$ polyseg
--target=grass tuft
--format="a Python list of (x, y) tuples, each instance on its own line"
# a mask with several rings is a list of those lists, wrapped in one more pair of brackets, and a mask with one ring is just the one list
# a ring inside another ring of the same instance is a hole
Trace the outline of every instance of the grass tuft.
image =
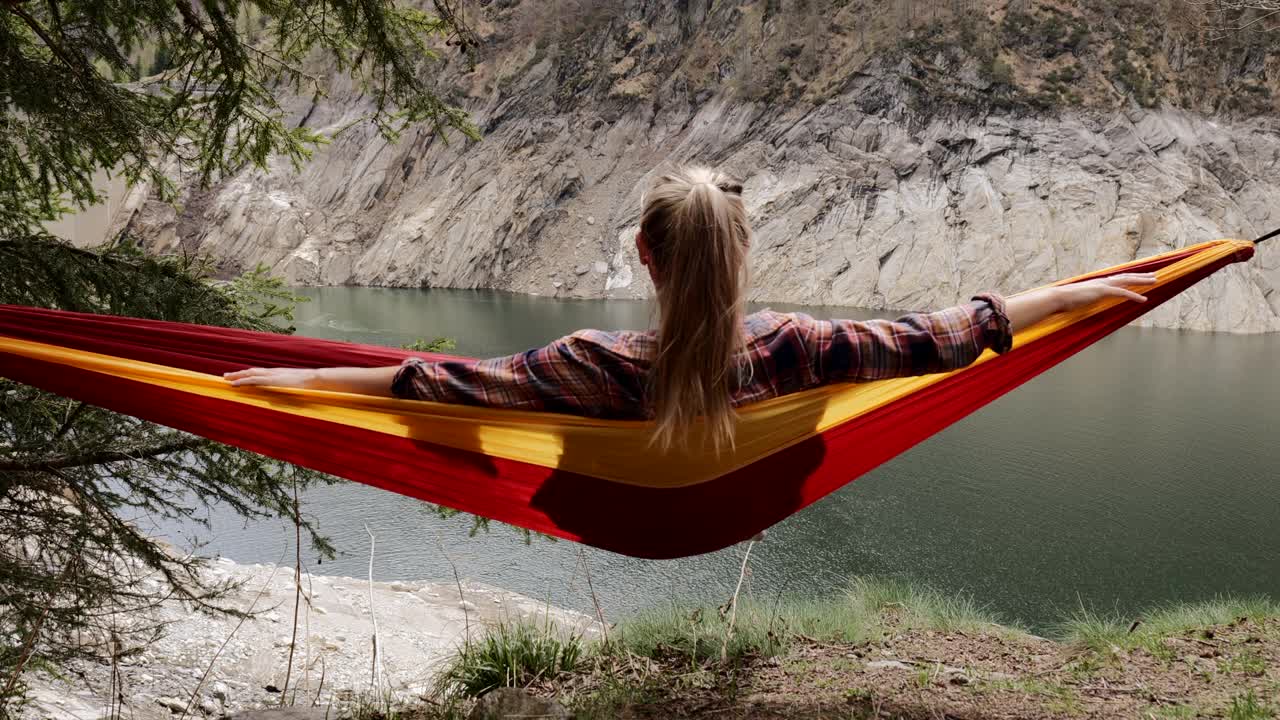
[(1258, 698), (1254, 691), (1250, 691), (1233, 697), (1228, 710), (1228, 720), (1268, 720), (1276, 717), (1276, 709), (1264, 700)]
[(1190, 705), (1178, 704), (1155, 707), (1147, 711), (1147, 717), (1151, 717), (1155, 720), (1193, 720), (1200, 715), (1196, 708)]
[(1122, 619), (1118, 616), (1105, 616), (1084, 608), (1080, 608), (1056, 625), (1056, 634), (1066, 641), (1103, 653), (1109, 653), (1113, 647), (1123, 648), (1131, 638), (1129, 630), (1131, 623)]
[(785, 646), (779, 633), (771, 633), (770, 618), (766, 616), (767, 610), (754, 603), (743, 603), (739, 606), (734, 631), (729, 634), (727, 622), (716, 609), (667, 607), (642, 612), (621, 624), (613, 634), (613, 646), (601, 649), (605, 652), (626, 652), (653, 659), (685, 659), (696, 661), (716, 659), (721, 657), (738, 658), (748, 655), (769, 655), (780, 651)]
[(912, 583), (897, 580), (869, 579), (856, 579), (847, 593), (848, 602), (858, 615), (883, 621), (892, 618), (899, 627), (947, 632), (964, 631), (994, 631), (999, 625), (999, 618), (978, 604), (968, 595), (945, 595), (935, 590)]
[(526, 687), (574, 670), (582, 659), (584, 648), (580, 636), (563, 634), (550, 623), (540, 626), (532, 624), (503, 622), (490, 628), (480, 639), (464, 643), (457, 655), (437, 678), (437, 692), (444, 697), (456, 696), (479, 697), (498, 687)]

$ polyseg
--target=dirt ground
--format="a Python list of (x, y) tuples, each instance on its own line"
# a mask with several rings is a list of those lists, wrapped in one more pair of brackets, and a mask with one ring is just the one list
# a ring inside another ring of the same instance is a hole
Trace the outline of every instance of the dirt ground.
[(622, 670), (623, 681), (600, 672), (577, 688), (565, 688), (578, 717), (675, 718), (958, 718), (976, 719), (1047, 718), (1188, 718), (1211, 717), (1250, 720), (1280, 716), (1280, 620), (1252, 621), (1243, 619), (1228, 625), (1190, 631), (1146, 647), (1089, 649), (1026, 635), (906, 631), (875, 643), (849, 645), (799, 641), (784, 654), (767, 658), (748, 658), (736, 667), (694, 666), (678, 661)]

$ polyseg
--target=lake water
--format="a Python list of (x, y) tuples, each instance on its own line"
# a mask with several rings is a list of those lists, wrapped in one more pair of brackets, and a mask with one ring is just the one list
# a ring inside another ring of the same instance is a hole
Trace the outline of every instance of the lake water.
[[(1221, 594), (1280, 594), (1280, 338), (1127, 328), (779, 525), (752, 551), (750, 593), (758, 597), (834, 594), (859, 574), (918, 580), (945, 591), (966, 591), (1005, 617), (1040, 628), (1080, 606), (1126, 614), (1163, 602), (1202, 599)], [(380, 579), (451, 579), (451, 560), (463, 576), (583, 610), (591, 608), (576, 544), (538, 540), (527, 546), (507, 527), (468, 538), (468, 518), (440, 519), (413, 500), (348, 482), (309, 492), (304, 506), (344, 555), (311, 571), (364, 577), (369, 562), (366, 526), (377, 536), (375, 575)], [(455, 337), (461, 354), (486, 356), (520, 351), (581, 327), (638, 328), (648, 325), (651, 308), (640, 302), (568, 301), (469, 291), (326, 288), (300, 291), (313, 300), (298, 309), (299, 334), (396, 346), (434, 335)], [(676, 600), (722, 602), (732, 593), (744, 546), (676, 561), (646, 561), (586, 549), (596, 593), (611, 619), (650, 605)], [(293, 530), (276, 522), (244, 525), (215, 510), (206, 550), (244, 562), (291, 561)], [(803, 308), (814, 315), (866, 317), (850, 309)]]

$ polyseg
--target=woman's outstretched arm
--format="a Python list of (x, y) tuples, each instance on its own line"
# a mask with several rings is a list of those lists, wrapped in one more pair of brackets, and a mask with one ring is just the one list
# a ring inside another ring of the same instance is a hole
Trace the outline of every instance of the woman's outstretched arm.
[(507, 356), (480, 360), (457, 357), (433, 363), (413, 356), (399, 365), (372, 368), (334, 367), (311, 369), (279, 368), (252, 368), (224, 374), (224, 379), (234, 386), (292, 387), (480, 406), (547, 411), (592, 416), (610, 414), (619, 402), (617, 389), (603, 383), (604, 373), (591, 350), (592, 344), (571, 335), (541, 347)]
[(393, 381), (401, 366), (387, 366), (370, 368), (338, 367), (311, 369), (283, 368), (252, 368), (224, 374), (224, 379), (234, 386), (258, 386), (293, 387), (391, 397)]
[(979, 295), (973, 302), (930, 313), (914, 313), (895, 320), (852, 321), (848, 320), (818, 321), (806, 316), (796, 316), (796, 326), (808, 357), (813, 382), (867, 382), (889, 378), (930, 374), (958, 369), (971, 364), (987, 349), (1000, 353), (1010, 350), (1014, 334), (1054, 314), (1082, 307), (1110, 296), (1141, 302), (1146, 298), (1129, 288), (1142, 288), (1156, 283), (1152, 274), (1128, 274), (1032, 291), (1005, 299), (995, 295)]

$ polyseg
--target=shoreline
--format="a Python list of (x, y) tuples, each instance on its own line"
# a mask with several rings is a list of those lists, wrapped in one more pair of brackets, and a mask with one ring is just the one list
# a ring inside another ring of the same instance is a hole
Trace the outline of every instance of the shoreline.
[[(206, 571), (210, 580), (243, 583), (228, 599), (228, 605), (255, 615), (247, 620), (189, 611), (176, 601), (163, 603), (154, 618), (168, 624), (162, 637), (135, 656), (122, 660), (117, 672), (124, 704), (120, 716), (144, 720), (176, 717), (218, 717), (242, 710), (279, 705), (286, 675), (290, 674), (288, 692), (297, 704), (340, 703), (373, 691), (372, 676), (375, 617), (381, 657), (381, 693), (409, 701), (427, 694), (435, 674), (468, 634), (503, 621), (549, 621), (566, 630), (591, 637), (598, 631), (592, 618), (492, 586), (468, 581), (371, 582), (358, 578), (303, 574), (292, 672), (288, 673), (288, 657), (294, 630), (293, 617), (295, 586), (292, 567), (239, 563), (222, 558), (210, 561)], [(112, 668), (104, 663), (77, 662), (59, 680), (42, 673), (28, 673), (33, 700), (19, 717), (65, 720), (97, 720), (108, 716)]]
[[(367, 284), (288, 284), (288, 289), (293, 292), (305, 292), (311, 290), (375, 290), (417, 292), (430, 291), (476, 295), (491, 294), (529, 300), (574, 304), (607, 303), (650, 305), (654, 303), (654, 297), (612, 297), (605, 294), (581, 295), (562, 295), (495, 287), (462, 287)], [(776, 296), (749, 299), (748, 305), (758, 310), (782, 307), (788, 312), (819, 308), (853, 311), (855, 320), (860, 316), (879, 318), (894, 318), (911, 313), (939, 309), (943, 306), (912, 309), (908, 307), (855, 305), (836, 301), (812, 303), (794, 299), (780, 299)], [(1170, 332), (1243, 337), (1280, 335), (1280, 328), (1267, 329), (1207, 328), (1162, 325), (1147, 315), (1143, 315), (1123, 327)]]

